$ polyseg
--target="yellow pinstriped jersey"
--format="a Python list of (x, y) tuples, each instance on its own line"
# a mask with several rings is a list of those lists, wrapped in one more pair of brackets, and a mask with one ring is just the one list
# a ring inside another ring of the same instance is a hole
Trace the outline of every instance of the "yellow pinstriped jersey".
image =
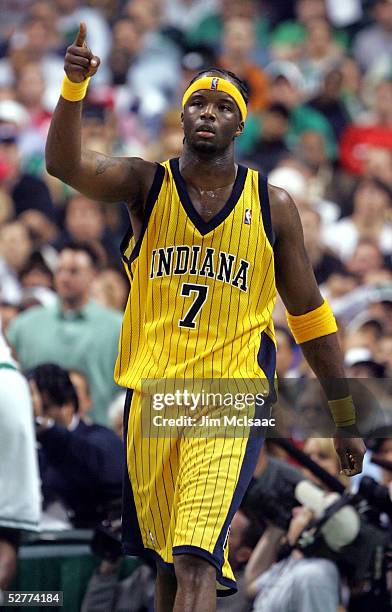
[(275, 371), (275, 341), (272, 315), (276, 294), (270, 213), (266, 179), (253, 170), (239, 166), (231, 195), (223, 209), (209, 222), (204, 221), (193, 206), (179, 170), (179, 159), (173, 159), (157, 166), (155, 178), (146, 204), (144, 225), (138, 241), (131, 240), (123, 246), (123, 257), (128, 267), (131, 280), (130, 293), (124, 316), (115, 371), (115, 381), (122, 386), (140, 390), (141, 379), (228, 378), (267, 379), (272, 382)]

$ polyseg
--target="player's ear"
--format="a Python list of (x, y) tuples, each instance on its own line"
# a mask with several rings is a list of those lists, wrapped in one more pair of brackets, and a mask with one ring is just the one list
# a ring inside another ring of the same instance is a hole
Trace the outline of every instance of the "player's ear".
[(244, 130), (244, 121), (241, 121), (235, 133), (235, 138), (239, 137), (243, 132)]
[(180, 117), (181, 121), (181, 125), (183, 128), (183, 124), (184, 114), (182, 111)]

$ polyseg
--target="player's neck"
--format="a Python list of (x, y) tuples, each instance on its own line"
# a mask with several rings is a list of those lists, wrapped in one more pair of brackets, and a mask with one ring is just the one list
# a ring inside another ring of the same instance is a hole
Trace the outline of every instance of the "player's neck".
[(189, 148), (185, 143), (180, 159), (180, 171), (185, 181), (199, 187), (207, 187), (212, 190), (217, 188), (222, 187), (234, 182), (236, 174), (236, 166), (234, 160), (234, 152), (232, 146), (224, 151), (213, 156), (201, 153)]

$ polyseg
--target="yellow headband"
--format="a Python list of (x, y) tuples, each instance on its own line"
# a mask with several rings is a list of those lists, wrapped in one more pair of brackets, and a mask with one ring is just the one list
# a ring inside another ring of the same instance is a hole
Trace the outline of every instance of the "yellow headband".
[(233, 98), (239, 108), (242, 120), (245, 121), (247, 114), (247, 110), (245, 102), (241, 94), (235, 85), (231, 82), (225, 79), (217, 77), (202, 77), (190, 85), (183, 95), (182, 106), (183, 108), (191, 95), (197, 91), (205, 89), (208, 90), (223, 91)]

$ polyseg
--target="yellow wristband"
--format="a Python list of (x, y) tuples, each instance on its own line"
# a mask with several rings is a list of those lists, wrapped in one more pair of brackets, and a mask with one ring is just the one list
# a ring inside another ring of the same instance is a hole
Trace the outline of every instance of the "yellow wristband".
[(71, 81), (65, 74), (62, 84), (61, 91), (61, 95), (64, 99), (75, 102), (81, 100), (85, 97), (89, 82), (90, 78), (91, 77), (87, 77), (83, 82), (78, 83)]
[(351, 395), (346, 397), (334, 400), (329, 400), (328, 403), (333, 419), (337, 427), (344, 427), (354, 425), (356, 422), (356, 413), (352, 397)]
[(323, 304), (315, 309), (302, 315), (292, 315), (286, 311), (286, 316), (290, 330), (297, 344), (301, 344), (320, 337), (337, 332), (337, 325), (332, 311), (327, 301), (325, 299)]

